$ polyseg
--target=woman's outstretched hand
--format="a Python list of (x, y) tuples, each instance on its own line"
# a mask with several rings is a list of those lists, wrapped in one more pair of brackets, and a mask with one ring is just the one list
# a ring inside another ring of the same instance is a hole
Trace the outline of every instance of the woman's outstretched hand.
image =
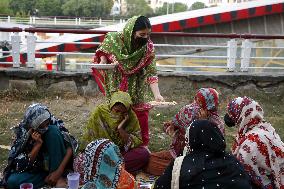
[(163, 97), (163, 95), (162, 97), (159, 93), (159, 95), (155, 96), (155, 101), (160, 102), (164, 102), (165, 101)]
[(99, 57), (95, 56), (94, 55), (93, 62), (95, 64), (107, 64), (108, 62), (106, 57), (104, 56)]

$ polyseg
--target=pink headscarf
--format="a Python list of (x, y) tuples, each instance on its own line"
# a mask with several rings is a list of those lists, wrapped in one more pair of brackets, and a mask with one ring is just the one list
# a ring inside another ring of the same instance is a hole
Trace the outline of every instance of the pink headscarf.
[(227, 107), (230, 118), (235, 122), (239, 130), (232, 148), (232, 152), (244, 165), (245, 169), (249, 174), (253, 182), (257, 185), (266, 188), (273, 188), (274, 185), (277, 188), (284, 188), (284, 145), (279, 136), (275, 131), (271, 124), (265, 121), (263, 116), (264, 112), (260, 105), (255, 101), (247, 97), (239, 97), (232, 100)]

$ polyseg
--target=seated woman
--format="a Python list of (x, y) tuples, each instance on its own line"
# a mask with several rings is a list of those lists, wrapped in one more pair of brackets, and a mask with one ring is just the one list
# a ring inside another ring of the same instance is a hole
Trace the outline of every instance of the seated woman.
[(96, 107), (92, 114), (84, 131), (82, 139), (83, 147), (94, 140), (101, 138), (105, 138), (109, 139), (115, 143), (119, 148), (124, 157), (126, 170), (133, 174), (137, 171), (143, 168), (147, 163), (149, 158), (149, 154), (148, 149), (142, 146), (142, 139), (140, 129), (139, 122), (134, 112), (131, 108), (132, 103), (130, 95), (126, 92), (118, 91), (112, 95), (109, 103), (102, 104)]
[(215, 123), (222, 133), (224, 135), (225, 135), (225, 131), (224, 124), (218, 113), (219, 99), (219, 94), (215, 89), (211, 88), (200, 88), (197, 92), (195, 96), (195, 101), (201, 109), (200, 114), (200, 119), (207, 119), (210, 121)]
[(149, 162), (145, 171), (150, 174), (160, 176), (165, 170), (165, 169), (173, 159), (181, 155), (182, 155), (184, 147), (185, 147), (185, 134), (186, 130), (194, 120), (198, 119), (200, 107), (195, 103), (192, 104), (188, 105), (187, 105), (181, 108), (181, 109), (173, 118), (173, 120), (168, 122), (164, 123), (164, 129), (166, 133), (172, 137), (172, 142), (169, 150), (166, 150), (158, 152), (151, 153), (150, 157)]
[(165, 132), (173, 138), (170, 146), (170, 150), (163, 151), (154, 153), (151, 153), (148, 165), (147, 164), (146, 172), (155, 175), (161, 175), (170, 162), (175, 158), (182, 155), (183, 149), (185, 145), (185, 139), (184, 137), (186, 129), (194, 120), (201, 119), (206, 119), (215, 123), (218, 127), (224, 136), (224, 125), (221, 119), (218, 114), (219, 98), (218, 92), (212, 88), (200, 88), (197, 92), (195, 96), (194, 103), (185, 106), (174, 116), (173, 120), (165, 123), (164, 128)]
[(188, 127), (186, 134), (186, 142), (187, 150), (185, 156), (178, 157), (170, 163), (165, 172), (156, 182), (154, 188), (157, 189), (163, 188), (164, 189), (199, 189), (203, 188), (212, 189), (220, 188), (225, 189), (250, 189), (249, 177), (245, 173), (244, 169), (235, 157), (225, 152), (226, 144), (223, 136), (216, 124), (207, 120), (197, 120), (192, 123), (190, 127)]
[(123, 158), (118, 147), (114, 143), (107, 139), (100, 139), (94, 141), (87, 145), (86, 149), (85, 149), (84, 153), (81, 153), (82, 158), (80, 159), (83, 160), (78, 162), (74, 170), (80, 173), (83, 186), (83, 189), (103, 188), (106, 189), (110, 188), (115, 189), (134, 189), (135, 181), (134, 177), (130, 174), (124, 169), (124, 165)]
[(62, 120), (57, 120), (50, 112), (47, 107), (40, 104), (33, 104), (27, 108), (24, 118), (17, 127), (14, 128), (16, 138), (9, 153), (8, 164), (4, 171), (4, 178), (9, 189), (19, 188), (20, 184), (25, 183), (33, 183), (34, 188), (38, 188), (48, 184), (51, 186), (64, 187), (66, 186), (65, 176), (66, 176), (68, 168), (72, 169), (72, 157), (77, 147), (77, 141), (72, 136), (68, 134), (68, 130), (64, 128)]
[(284, 188), (284, 144), (275, 130), (263, 117), (264, 112), (260, 105), (255, 101), (247, 97), (238, 97), (229, 102), (227, 107), (228, 111), (224, 118), (226, 125), (231, 126), (235, 126), (239, 129), (234, 143), (232, 147), (232, 152), (243, 165), (250, 177), (256, 188)]

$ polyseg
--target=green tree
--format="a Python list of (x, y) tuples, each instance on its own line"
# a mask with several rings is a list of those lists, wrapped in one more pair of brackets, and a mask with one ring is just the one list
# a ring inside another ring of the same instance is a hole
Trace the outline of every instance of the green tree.
[(32, 14), (32, 13), (35, 9), (36, 0), (11, 0), (9, 4), (11, 10), (12, 10), (15, 15), (26, 16)]
[(132, 17), (130, 16), (141, 15), (149, 16), (153, 15), (153, 9), (147, 4), (145, 0), (126, 0), (127, 6), (127, 11), (126, 15)]
[(63, 13), (64, 15), (73, 16), (77, 16), (96, 17), (104, 17), (109, 16), (111, 9), (113, 5), (113, 0), (68, 0), (62, 7)]
[(155, 15), (164, 15), (168, 13), (174, 13), (187, 11), (188, 8), (186, 4), (181, 3), (177, 3), (171, 4), (170, 2), (169, 6), (167, 3), (164, 3), (162, 7), (158, 8), (155, 12)]
[(1, 0), (0, 3), (0, 14), (4, 15), (8, 15), (11, 14), (11, 11), (9, 7), (10, 0)]
[(194, 10), (206, 8), (206, 5), (202, 2), (195, 2), (195, 4), (194, 2), (190, 8), (190, 10)]
[(43, 16), (57, 16), (62, 15), (62, 11), (61, 7), (63, 2), (62, 0), (37, 0), (36, 2), (36, 6), (35, 6), (38, 11), (38, 15)]

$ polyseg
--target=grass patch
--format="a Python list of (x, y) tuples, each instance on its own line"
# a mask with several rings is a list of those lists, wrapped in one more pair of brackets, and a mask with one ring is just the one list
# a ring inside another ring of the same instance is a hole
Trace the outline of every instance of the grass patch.
[(10, 152), (8, 150), (0, 149), (0, 167), (1, 173), (3, 171), (7, 163), (8, 152)]
[(9, 127), (8, 120), (2, 117), (0, 117), (0, 131), (1, 129), (0, 136), (0, 144), (3, 145), (9, 145), (11, 141), (11, 137), (12, 139), (11, 133)]

